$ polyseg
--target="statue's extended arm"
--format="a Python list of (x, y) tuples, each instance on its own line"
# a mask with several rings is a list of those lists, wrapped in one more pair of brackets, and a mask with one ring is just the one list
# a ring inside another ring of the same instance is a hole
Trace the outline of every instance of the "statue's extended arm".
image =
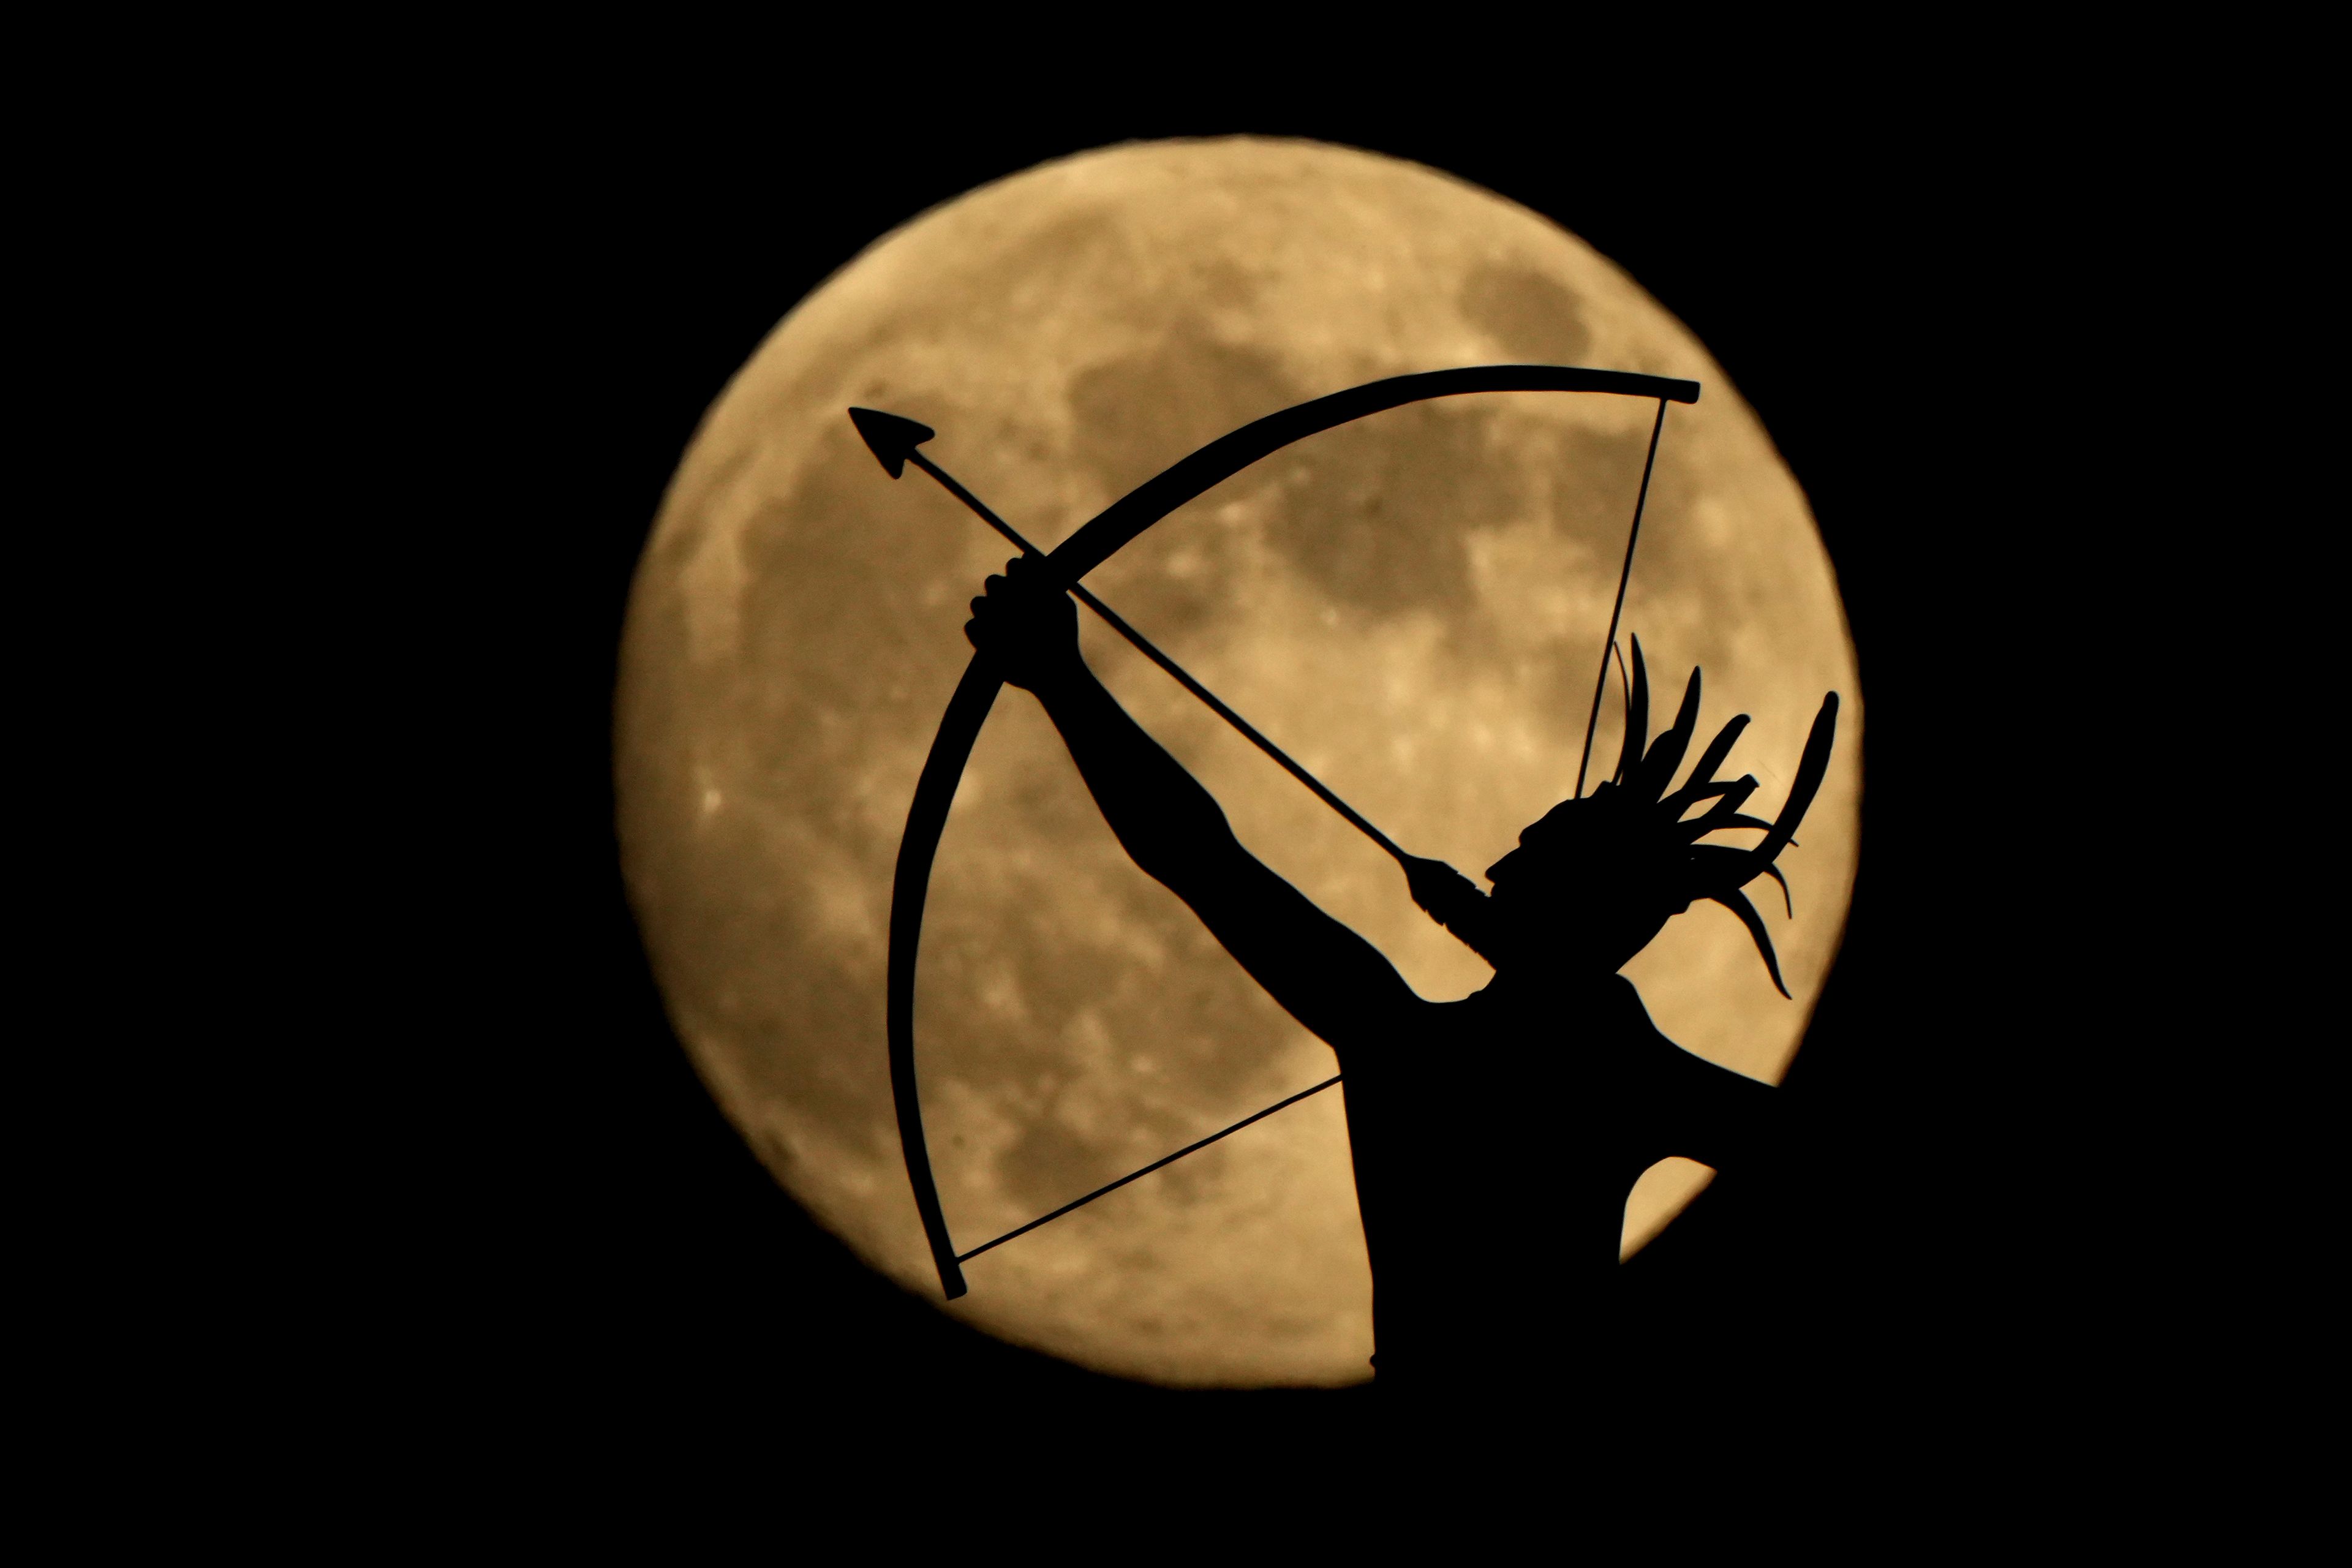
[(997, 659), (1007, 681), (1034, 693), (1052, 718), (1110, 827), (1139, 867), (1181, 898), (1250, 973), (1302, 1024), (1333, 1045), (1361, 1037), (1420, 1001), (1379, 951), (1314, 904), (1242, 847), (1213, 796), (1125, 712), (1087, 668), (1077, 648), (1074, 605), (1066, 594), (1037, 590), (1026, 558), (1011, 563), (1004, 577), (991, 577), (966, 629), (975, 647)]

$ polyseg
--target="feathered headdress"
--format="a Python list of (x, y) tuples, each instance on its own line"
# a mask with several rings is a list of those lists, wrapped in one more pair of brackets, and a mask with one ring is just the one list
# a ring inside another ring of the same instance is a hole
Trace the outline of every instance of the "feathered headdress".
[[(1638, 637), (1633, 639), (1633, 662), (1623, 740), (1614, 774), (1590, 796), (1564, 806), (1581, 808), (1590, 826), (1601, 828), (1636, 855), (1664, 858), (1673, 882), (1670, 894), (1685, 903), (1707, 900), (1730, 910), (1748, 930), (1780, 994), (1790, 995), (1762, 918), (1741, 889), (1757, 877), (1769, 875), (1780, 887), (1789, 913), (1794, 914), (1788, 884), (1775, 861), (1790, 843), (1822, 780), (1832, 748), (1839, 701), (1836, 692), (1827, 693), (1811, 729), (1790, 794), (1774, 821), (1767, 822), (1740, 810), (1759, 786), (1753, 774), (1725, 782), (1714, 776), (1750, 720), (1745, 713), (1733, 717), (1708, 744), (1681, 788), (1667, 791), (1693, 740), (1700, 705), (1702, 672), (1695, 667), (1674, 721), (1654, 742), (1648, 740), (1649, 680)], [(1752, 849), (1698, 842), (1710, 834), (1727, 828), (1763, 828), (1765, 836)], [(1707, 810), (1686, 815), (1709, 801)]]
[[(1759, 875), (1779, 882), (1790, 914), (1794, 903), (1775, 859), (1792, 839), (1822, 780), (1833, 742), (1839, 697), (1828, 693), (1814, 721), (1788, 798), (1771, 823), (1741, 812), (1759, 784), (1751, 774), (1727, 783), (1714, 776), (1750, 720), (1745, 713), (1731, 719), (1709, 743), (1681, 788), (1667, 792), (1693, 739), (1700, 704), (1701, 673), (1695, 668), (1675, 721), (1653, 743), (1648, 739), (1649, 680), (1640, 645), (1635, 637), (1623, 742), (1614, 774), (1590, 795), (1563, 802), (1521, 834), (1522, 848), (1539, 851), (1571, 846), (1584, 869), (1646, 889), (1671, 915), (1701, 900), (1719, 903), (1738, 916), (1756, 944), (1777, 989), (1790, 995), (1762, 919), (1741, 889)], [(1486, 899), (1472, 883), (1437, 860), (1408, 863), (1416, 900), (1475, 950), (1494, 957)], [(1763, 829), (1764, 837), (1752, 849), (1698, 842), (1711, 833), (1730, 828)]]

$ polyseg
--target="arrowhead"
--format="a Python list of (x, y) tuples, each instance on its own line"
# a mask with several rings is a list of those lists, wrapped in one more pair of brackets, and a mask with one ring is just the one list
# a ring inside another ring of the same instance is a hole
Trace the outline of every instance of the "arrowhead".
[(861, 437), (892, 479), (900, 478), (908, 458), (920, 444), (936, 437), (934, 429), (913, 420), (870, 409), (853, 407), (847, 411)]

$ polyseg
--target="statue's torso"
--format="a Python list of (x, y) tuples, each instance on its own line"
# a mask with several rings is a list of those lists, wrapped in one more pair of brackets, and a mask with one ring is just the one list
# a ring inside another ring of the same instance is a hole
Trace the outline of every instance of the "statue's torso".
[(1685, 1053), (1654, 1028), (1630, 983), (1613, 975), (1591, 986), (1517, 1003), (1490, 992), (1398, 1019), (1395, 1034), (1340, 1051), (1358, 1191), (1375, 1281), (1375, 1318), (1383, 1366), (1519, 1360), (1604, 1309), (1616, 1280), (1625, 1197), (1644, 1169), (1675, 1153), (1696, 1158), (1729, 1100), (1737, 1111), (1769, 1090)]

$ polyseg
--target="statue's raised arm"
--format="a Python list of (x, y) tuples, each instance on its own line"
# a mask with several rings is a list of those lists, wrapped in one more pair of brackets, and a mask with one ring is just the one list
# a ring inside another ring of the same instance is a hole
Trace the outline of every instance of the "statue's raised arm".
[(1087, 666), (1077, 646), (1074, 604), (1065, 593), (1039, 584), (1038, 563), (1027, 556), (1009, 562), (1005, 574), (988, 578), (965, 630), (976, 648), (995, 660), (1004, 681), (1034, 694), (1054, 721), (1110, 827), (1139, 867), (1181, 898), (1248, 973), (1302, 1025), (1336, 1047), (1367, 1037), (1423, 1003), (1381, 952), (1257, 859), (1238, 841), (1215, 799), (1120, 707)]

